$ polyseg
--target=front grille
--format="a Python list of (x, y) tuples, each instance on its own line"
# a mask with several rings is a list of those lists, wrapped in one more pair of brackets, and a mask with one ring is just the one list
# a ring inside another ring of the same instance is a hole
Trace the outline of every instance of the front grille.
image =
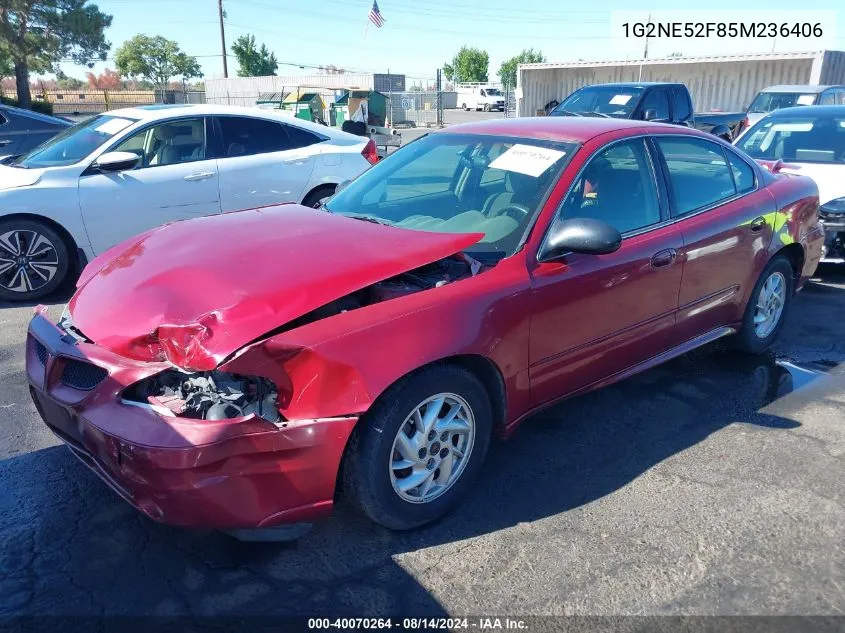
[(35, 350), (37, 357), (42, 364), (46, 365), (48, 354), (46, 347), (36, 339), (34, 339)]
[(61, 382), (67, 386), (82, 390), (91, 390), (104, 380), (108, 372), (104, 369), (85, 362), (74, 360), (67, 360), (62, 371)]

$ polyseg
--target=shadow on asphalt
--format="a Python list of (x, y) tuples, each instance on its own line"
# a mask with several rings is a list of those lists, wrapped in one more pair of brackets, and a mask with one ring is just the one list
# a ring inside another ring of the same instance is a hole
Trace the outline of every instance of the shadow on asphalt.
[[(0, 461), (0, 570), (0, 614), (235, 615), (448, 614), (427, 588), (439, 584), (436, 568), (452, 560), (459, 566), (462, 541), (545, 519), (598, 500), (624, 487), (657, 464), (693, 446), (731, 424), (746, 424), (766, 433), (784, 433), (801, 425), (765, 406), (814, 380), (839, 361), (822, 358), (811, 367), (775, 356), (750, 357), (727, 351), (724, 345), (712, 345), (607, 388), (567, 401), (532, 417), (509, 442), (494, 443), (474, 493), (442, 521), (414, 532), (392, 533), (362, 519), (341, 501), (332, 518), (318, 525), (298, 542), (283, 544), (240, 543), (222, 534), (179, 530), (153, 523), (125, 504), (61, 446)], [(811, 286), (797, 318), (793, 313), (785, 331), (792, 337), (813, 335), (814, 321), (824, 319), (823, 340), (845, 341), (845, 318), (831, 312), (830, 293), (837, 293), (835, 308), (845, 308), (845, 291), (828, 286)], [(414, 575), (402, 567), (403, 554), (415, 552)], [(432, 563), (420, 572), (420, 556), (430, 557)]]

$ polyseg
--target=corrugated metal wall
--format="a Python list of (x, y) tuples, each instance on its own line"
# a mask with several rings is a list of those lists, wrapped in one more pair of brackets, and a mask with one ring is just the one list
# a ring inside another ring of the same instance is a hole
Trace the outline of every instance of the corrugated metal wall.
[(332, 75), (245, 77), (210, 79), (205, 80), (206, 100), (209, 103), (248, 106), (254, 106), (259, 94), (294, 90), (299, 86), (334, 88), (352, 86), (364, 89), (373, 89), (373, 74), (337, 74)]
[[(651, 63), (643, 66), (641, 78), (639, 65), (630, 64), (565, 67), (519, 68), (518, 85), (522, 95), (518, 102), (519, 116), (532, 116), (547, 103), (555, 99), (560, 101), (574, 90), (585, 85), (614, 82), (641, 81), (657, 81), (680, 82), (688, 85), (697, 111), (742, 111), (761, 88), (777, 84), (803, 84), (810, 83), (814, 68), (815, 55), (806, 55), (772, 59), (739, 59), (728, 61), (719, 61)], [(816, 64), (816, 70), (820, 64), (821, 83), (845, 83), (845, 53), (829, 51)]]

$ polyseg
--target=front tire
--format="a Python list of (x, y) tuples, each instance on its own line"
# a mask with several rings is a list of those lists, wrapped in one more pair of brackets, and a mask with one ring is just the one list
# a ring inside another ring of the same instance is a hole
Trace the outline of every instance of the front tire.
[(734, 341), (736, 348), (747, 353), (760, 354), (766, 351), (776, 339), (784, 324), (793, 297), (794, 271), (791, 263), (784, 255), (779, 255), (771, 260), (758, 279), (750, 296), (743, 318), (742, 326)]
[(64, 281), (72, 267), (68, 247), (61, 235), (46, 223), (37, 220), (12, 218), (0, 220), (0, 300), (11, 301), (30, 301), (41, 298), (55, 291)]
[(312, 191), (303, 199), (302, 206), (313, 208), (320, 208), (325, 202), (329, 198), (335, 193), (336, 185), (325, 185), (317, 188)]
[(492, 428), (492, 411), (488, 394), (480, 381), (469, 371), (456, 366), (440, 365), (430, 367), (399, 381), (381, 396), (360, 422), (350, 442), (344, 464), (344, 487), (362, 513), (381, 525), (392, 530), (407, 530), (426, 524), (442, 516), (468, 493), (482, 465), (489, 446)]

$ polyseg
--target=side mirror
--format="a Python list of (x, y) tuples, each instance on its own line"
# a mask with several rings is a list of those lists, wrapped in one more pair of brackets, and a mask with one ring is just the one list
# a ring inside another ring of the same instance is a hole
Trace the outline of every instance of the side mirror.
[(646, 121), (651, 121), (657, 118), (657, 113), (655, 109), (647, 109), (643, 112), (642, 119)]
[(602, 221), (589, 218), (573, 218), (556, 223), (546, 238), (540, 254), (539, 261), (552, 261), (559, 258), (567, 253), (578, 253), (598, 255), (612, 253), (620, 248), (622, 240), (620, 232), (614, 227)]
[(98, 157), (93, 166), (102, 171), (110, 172), (113, 171), (120, 171), (132, 169), (137, 166), (141, 159), (139, 155), (132, 152), (117, 151), (113, 152), (107, 152)]

